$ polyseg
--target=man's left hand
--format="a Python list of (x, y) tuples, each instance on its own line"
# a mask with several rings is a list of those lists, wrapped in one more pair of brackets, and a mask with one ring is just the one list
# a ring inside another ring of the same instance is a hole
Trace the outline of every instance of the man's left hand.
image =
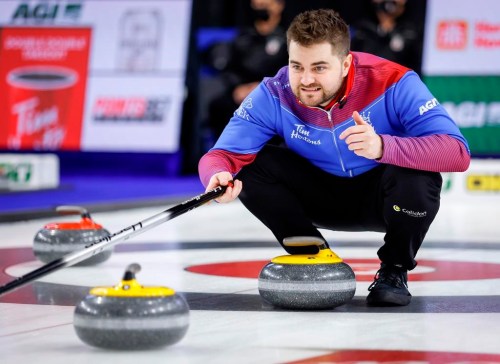
[(382, 157), (383, 153), (383, 145), (382, 138), (375, 132), (374, 128), (365, 121), (357, 111), (354, 111), (352, 115), (356, 125), (348, 128), (340, 134), (339, 138), (347, 143), (349, 150), (353, 151), (356, 155), (364, 157), (368, 159), (378, 159)]

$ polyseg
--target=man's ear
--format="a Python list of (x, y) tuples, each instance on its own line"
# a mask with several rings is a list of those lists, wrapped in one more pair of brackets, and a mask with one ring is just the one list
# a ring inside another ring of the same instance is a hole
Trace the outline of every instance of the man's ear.
[(348, 73), (352, 62), (352, 54), (349, 53), (345, 58), (343, 61), (342, 66), (342, 75), (343, 77), (347, 76)]

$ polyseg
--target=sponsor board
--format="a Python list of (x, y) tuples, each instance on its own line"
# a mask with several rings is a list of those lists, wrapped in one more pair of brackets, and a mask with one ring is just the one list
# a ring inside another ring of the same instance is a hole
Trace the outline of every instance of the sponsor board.
[(464, 198), (472, 198), (470, 199), (482, 198), (486, 200), (500, 200), (500, 160), (492, 159), (473, 159), (469, 168), (466, 172), (458, 173), (442, 173), (443, 178), (442, 197), (445, 199), (457, 199), (462, 202)]
[[(8, 107), (18, 120), (15, 128), (0, 130), (0, 147), (8, 149), (34, 149), (104, 151), (148, 151), (177, 152), (179, 145), (179, 134), (184, 98), (184, 84), (191, 13), (191, 0), (166, 1), (136, 0), (117, 2), (112, 0), (92, 1), (39, 0), (32, 1), (3, 0), (0, 15), (0, 36), (5, 36), (5, 29), (15, 32), (25, 29), (26, 39), (18, 46), (20, 55), (31, 61), (35, 58), (49, 68), (44, 74), (47, 83), (51, 79), (50, 91), (34, 100), (26, 91), (22, 100), (14, 100), (16, 106), (3, 106), (2, 115), (6, 115)], [(58, 58), (61, 54), (74, 52), (79, 43), (75, 40), (54, 37), (47, 48), (39, 39), (31, 40), (50, 30), (62, 35), (71, 30), (85, 28), (89, 33), (85, 49), (88, 54), (77, 57), (84, 65), (77, 70), (68, 59)], [(2, 94), (13, 88), (19, 88), (19, 79), (40, 83), (41, 74), (15, 75), (8, 84), (5, 70), (0, 76), (0, 90)], [(4, 41), (4, 49), (0, 49), (0, 68), (7, 63), (9, 70), (26, 65), (11, 55), (13, 51)], [(98, 93), (94, 87), (98, 83), (104, 92)], [(53, 100), (54, 105), (44, 100)], [(87, 81), (87, 87), (81, 87)]]
[(500, 156), (500, 19), (497, 15), (500, 11), (500, 2), (493, 0), (478, 0), (473, 2), (446, 0), (429, 0), (427, 4), (422, 72), (423, 70), (424, 80), (433, 94), (457, 123), (468, 142), (473, 155)]
[(59, 185), (59, 158), (54, 154), (44, 153), (46, 154), (0, 154), (0, 189), (13, 190), (33, 190), (47, 188), (57, 188)]
[(139, 86), (136, 82), (135, 77), (122, 77), (118, 79), (111, 77), (90, 77), (89, 82), (84, 129), (82, 135), (82, 150), (123, 151), (173, 152), (177, 151), (180, 134), (179, 118), (182, 102), (181, 95), (175, 92), (180, 86), (181, 79), (163, 78), (157, 76), (145, 78)]
[(168, 112), (168, 107), (170, 103), (170, 98), (166, 96), (146, 97), (142, 96), (136, 97), (132, 96), (124, 97), (102, 96), (104, 97), (97, 98), (92, 106), (92, 118), (94, 121), (109, 122), (163, 122)]
[(423, 73), (427, 75), (493, 75), (498, 74), (500, 63), (491, 61), (500, 59), (500, 19), (498, 15), (500, 11), (500, 2), (493, 0), (460, 1), (446, 0), (429, 0), (427, 6), (423, 60)]
[(500, 76), (430, 76), (423, 78), (429, 88), (460, 128), (464, 136), (467, 140), (472, 153), (477, 154), (500, 155)]
[(88, 62), (91, 34), (91, 28), (21, 27), (2, 27), (0, 31), (0, 89), (5, 97), (0, 98), (0, 114), (6, 127), (0, 130), (0, 148), (15, 150), (33, 149), (38, 150), (79, 149), (84, 98), (86, 86)]
[(56, 22), (59, 24), (73, 24), (79, 20), (83, 9), (82, 1), (11, 1), (3, 5), (5, 10), (4, 15), (10, 17), (10, 22), (13, 24), (19, 24), (26, 25), (30, 24), (34, 25), (47, 24), (52, 24)]
[(466, 189), (470, 192), (474, 191), (489, 192), (496, 192), (500, 193), (500, 171), (492, 174), (480, 173), (472, 174), (468, 174), (466, 178)]

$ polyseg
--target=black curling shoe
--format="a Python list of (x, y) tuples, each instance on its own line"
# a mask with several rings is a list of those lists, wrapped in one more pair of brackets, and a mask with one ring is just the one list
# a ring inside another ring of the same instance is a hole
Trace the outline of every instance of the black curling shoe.
[(411, 300), (411, 295), (408, 289), (407, 280), (407, 270), (403, 268), (382, 263), (374, 278), (374, 282), (370, 285), (368, 289), (370, 292), (367, 297), (367, 303), (374, 306), (404, 306), (409, 304)]

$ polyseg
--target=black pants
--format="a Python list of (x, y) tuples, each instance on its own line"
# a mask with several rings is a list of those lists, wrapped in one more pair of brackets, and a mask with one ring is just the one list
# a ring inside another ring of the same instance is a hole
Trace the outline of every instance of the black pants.
[[(242, 180), (244, 186), (239, 198), (246, 208), (270, 229), (281, 244), (286, 237), (299, 236), (314, 236), (323, 238), (318, 228), (341, 231), (370, 231), (385, 232), (384, 244), (378, 251), (380, 261), (391, 264), (400, 264), (411, 271), (416, 265), (415, 257), (431, 224), (439, 209), (442, 179), (440, 173), (415, 170), (389, 165), (381, 165), (361, 175), (351, 178), (334, 176), (319, 169), (306, 160), (288, 149), (274, 146), (266, 146), (258, 155), (254, 163), (243, 168), (236, 178)], [(309, 254), (318, 252), (316, 247), (283, 247), (289, 254)]]

